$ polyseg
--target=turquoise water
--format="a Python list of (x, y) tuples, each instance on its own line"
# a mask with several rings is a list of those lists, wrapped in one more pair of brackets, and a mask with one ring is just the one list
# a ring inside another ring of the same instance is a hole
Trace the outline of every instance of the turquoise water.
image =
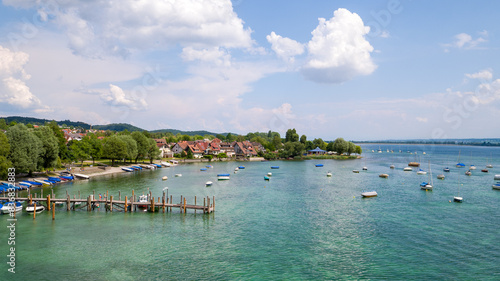
[[(500, 214), (500, 192), (491, 189), (494, 174), (500, 174), (500, 148), (453, 146), (397, 146), (381, 145), (382, 153), (372, 153), (379, 145), (363, 145), (364, 159), (342, 161), (326, 160), (260, 162), (250, 163), (211, 163), (215, 167), (204, 172), (200, 170), (206, 163), (184, 165), (152, 171), (108, 176), (56, 186), (56, 197), (64, 197), (67, 189), (70, 194), (111, 193), (116, 199), (120, 190), (122, 198), (134, 189), (137, 195), (151, 191), (157, 198), (165, 187), (178, 203), (182, 194), (193, 204), (195, 195), (202, 204), (203, 196), (215, 196), (216, 210), (214, 214), (182, 213), (174, 209), (172, 213), (106, 213), (103, 209), (89, 213), (84, 210), (67, 212), (59, 209), (54, 222), (48, 212), (38, 214), (34, 221), (28, 213), (18, 216), (16, 232), (16, 274), (7, 273), (7, 216), (1, 216), (0, 235), (0, 251), (4, 258), (0, 280), (26, 280), (33, 278), (60, 280), (182, 280), (186, 279), (233, 280), (314, 280), (337, 279), (436, 280), (500, 280)], [(408, 162), (416, 160), (422, 163), (422, 168), (427, 171), (430, 160), (435, 191), (427, 192), (420, 190), (419, 184), (429, 176), (402, 171)], [(471, 177), (464, 176), (465, 169), (455, 169), (459, 149), (461, 162), (478, 166)], [(363, 200), (360, 192), (376, 190), (380, 196)], [(464, 203), (449, 203), (458, 192), (459, 181)], [(231, 173), (231, 181), (216, 181), (217, 173)], [(444, 180), (435, 179), (445, 166), (452, 168)], [(487, 174), (480, 171), (490, 162), (495, 166)], [(234, 167), (244, 165), (245, 169), (233, 174)], [(273, 173), (269, 183), (262, 178), (269, 172)], [(208, 189), (203, 185), (208, 179), (215, 183)], [(389, 173), (388, 179), (378, 178), (379, 173)], [(332, 171), (333, 177), (326, 177), (326, 171)], [(325, 164), (321, 169), (314, 166), (318, 163)], [(160, 180), (163, 175), (170, 177), (167, 181)], [(352, 173), (353, 168), (360, 170), (359, 174)], [(51, 190), (46, 188), (43, 194), (48, 195)], [(391, 164), (396, 166), (395, 170), (388, 169)], [(277, 171), (269, 166), (281, 166)], [(360, 171), (364, 165), (369, 171)], [(183, 177), (173, 177), (180, 172)]]

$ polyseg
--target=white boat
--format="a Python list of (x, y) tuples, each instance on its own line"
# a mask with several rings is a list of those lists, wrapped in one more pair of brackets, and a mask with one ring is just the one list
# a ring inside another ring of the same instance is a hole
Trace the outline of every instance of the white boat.
[(445, 179), (445, 175), (443, 174), (439, 174), (437, 177), (437, 179)]
[(128, 172), (132, 172), (135, 170), (132, 168), (122, 167), (121, 169), (124, 171)]
[(470, 174), (472, 174), (470, 170), (469, 170), (465, 172), (465, 175), (470, 176), (472, 175)]
[(421, 185), (421, 189), (424, 190), (429, 191), (433, 190), (432, 173), (430, 164), (430, 160), (429, 163), (429, 180), (428, 182), (424, 184), (423, 182)]
[(270, 172), (266, 174), (269, 176), (272, 176), (272, 173)]
[(490, 154), (490, 157), (489, 164), (486, 165), (486, 168), (493, 168), (493, 165), (491, 163), (492, 158), (491, 155), (493, 154)]
[(73, 175), (79, 178), (86, 179), (90, 179), (90, 176), (82, 174), (75, 174)]
[(457, 196), (454, 196), (453, 201), (456, 202), (461, 203), (463, 201), (463, 197), (460, 196), (460, 188), (459, 173), (458, 175), (458, 192)]
[(167, 176), (163, 176), (162, 179), (164, 181), (168, 179), (168, 177)]
[(14, 206), (16, 213), (22, 211), (22, 204), (19, 202), (6, 202), (8, 203), (4, 203), (1, 209), (0, 209), (3, 214), (7, 214), (10, 213), (11, 210)]
[(395, 169), (395, 165), (390, 165), (390, 169)]
[(43, 180), (37, 179), (32, 180), (39, 183), (40, 183), (44, 186), (50, 186), (53, 184), (51, 183)]
[(365, 192), (361, 193), (361, 196), (364, 197), (374, 197), (378, 196), (378, 195), (376, 191), (368, 191), (370, 192)]
[(366, 170), (364, 171), (368, 170), (367, 167), (363, 167), (362, 170)]
[(230, 180), (230, 174), (219, 174), (217, 175), (218, 179), (219, 180)]
[(410, 167), (406, 167), (402, 170), (405, 171), (412, 171), (412, 168)]
[(211, 181), (207, 181), (205, 185), (206, 185), (206, 187), (212, 186), (213, 182)]
[(182, 174), (175, 174), (175, 177), (182, 177)]
[(36, 208), (35, 210), (35, 205), (34, 203), (29, 205), (25, 208), (26, 212), (31, 213), (35, 212), (37, 213), (41, 212), (45, 210), (45, 208), (44, 206), (40, 204), (36, 204)]
[(420, 168), (418, 172), (417, 170), (417, 174), (420, 175), (424, 175), (428, 173), (423, 170), (421, 169)]
[(494, 180), (500, 180), (500, 175), (495, 175), (494, 178)]
[(328, 177), (332, 177), (332, 173), (331, 172), (327, 172), (326, 176)]
[(137, 204), (137, 207), (144, 209), (148, 207), (149, 202), (148, 201), (148, 196), (143, 194), (144, 195), (140, 195), (138, 203), (139, 203), (141, 204)]
[(379, 177), (383, 178), (387, 178), (390, 176), (387, 174), (380, 174)]
[(236, 166), (235, 171), (238, 171), (239, 169), (239, 167), (237, 167)]
[(498, 190), (500, 190), (500, 182), (496, 182), (498, 183), (492, 185), (492, 188)]
[(470, 170), (475, 170), (476, 168), (474, 165), (470, 165), (469, 171)]
[(167, 162), (161, 162), (161, 165), (165, 167), (171, 167), (171, 164)]
[(177, 165), (178, 163), (178, 161), (176, 160), (170, 160), (170, 161), (173, 165)]

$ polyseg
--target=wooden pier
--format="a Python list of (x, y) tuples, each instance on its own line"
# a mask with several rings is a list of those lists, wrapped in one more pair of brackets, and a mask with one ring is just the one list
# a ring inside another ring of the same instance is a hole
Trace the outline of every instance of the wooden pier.
[[(28, 197), (20, 197), (16, 196), (14, 200), (21, 202), (36, 202), (43, 205), (50, 211), (57, 205), (66, 205), (67, 211), (87, 208), (89, 212), (103, 206), (108, 211), (135, 212), (139, 210), (146, 210), (150, 212), (172, 212), (172, 209), (179, 209), (182, 214), (189, 210), (200, 211), (207, 214), (214, 212), (215, 208), (215, 197), (210, 198), (209, 196), (203, 198), (203, 205), (197, 205), (197, 196), (194, 197), (194, 204), (188, 204), (186, 197), (180, 196), (178, 203), (173, 203), (173, 198), (171, 194), (170, 199), (164, 195), (155, 199), (150, 192), (147, 196), (149, 202), (138, 202), (133, 190), (130, 197), (125, 196), (124, 200), (121, 200), (121, 192), (119, 192), (118, 201), (112, 195), (108, 196), (108, 191), (103, 198), (96, 198), (95, 193), (85, 198), (73, 198), (67, 193), (65, 198), (53, 198), (54, 194), (43, 197), (42, 193), (38, 198), (36, 194), (28, 194)], [(9, 200), (9, 197), (0, 197), (0, 200)]]

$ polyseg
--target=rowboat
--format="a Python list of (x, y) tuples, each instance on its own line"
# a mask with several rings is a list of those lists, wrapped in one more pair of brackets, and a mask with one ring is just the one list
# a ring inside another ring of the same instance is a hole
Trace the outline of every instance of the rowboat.
[(368, 191), (370, 192), (365, 192), (361, 193), (361, 196), (364, 197), (368, 198), (369, 197), (374, 197), (378, 196), (377, 192), (375, 191)]

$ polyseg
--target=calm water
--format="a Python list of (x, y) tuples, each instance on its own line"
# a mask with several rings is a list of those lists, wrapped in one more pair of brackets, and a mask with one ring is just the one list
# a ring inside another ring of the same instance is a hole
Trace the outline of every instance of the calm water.
[[(18, 217), (16, 236), (16, 274), (7, 273), (7, 216), (1, 216), (0, 249), (4, 262), (1, 268), (0, 280), (27, 280), (33, 278), (59, 280), (150, 280), (154, 279), (281, 280), (368, 279), (403, 280), (413, 279), (441, 280), (500, 279), (500, 192), (491, 189), (494, 174), (500, 174), (500, 148), (444, 146), (379, 146), (385, 153), (372, 153), (379, 145), (363, 145), (364, 159), (341, 161), (325, 160), (240, 163), (213, 163), (214, 168), (204, 172), (198, 170), (207, 164), (193, 164), (137, 173), (101, 177), (90, 180), (58, 185), (55, 189), (56, 197), (64, 197), (67, 189), (71, 194), (105, 193), (107, 189), (114, 197), (130, 195), (133, 188), (138, 195), (150, 191), (158, 198), (165, 186), (177, 202), (182, 195), (188, 198), (188, 203), (193, 203), (195, 197), (216, 196), (216, 212), (209, 215), (191, 212), (181, 215), (177, 209), (170, 213), (107, 213), (103, 210), (90, 212), (57, 210), (55, 222), (48, 212), (38, 214), (35, 221), (26, 212)], [(429, 160), (433, 172), (434, 192), (423, 192), (418, 185), (429, 176), (401, 171), (409, 161), (419, 161), (427, 172)], [(471, 177), (464, 176), (465, 169), (454, 168), (461, 150), (460, 162), (478, 166)], [(380, 196), (362, 200), (360, 192), (376, 190)], [(446, 165), (452, 169), (444, 181), (435, 179)], [(217, 182), (216, 173), (231, 173), (231, 180)], [(458, 192), (459, 182), (463, 204), (449, 202)], [(491, 162), (495, 166), (486, 174), (479, 171)], [(264, 181), (262, 177), (269, 172), (274, 173), (270, 182)], [(246, 169), (232, 173), (237, 165), (245, 165)], [(207, 189), (203, 183), (211, 179), (215, 184)], [(364, 165), (369, 169), (354, 175), (353, 169), (361, 170)], [(389, 173), (389, 179), (378, 178), (379, 173)], [(326, 178), (326, 171), (331, 171), (334, 177)], [(281, 166), (279, 170), (270, 170), (273, 165)], [(324, 164), (323, 168), (315, 168), (316, 163)], [(391, 164), (397, 165), (395, 170), (388, 169)], [(169, 181), (160, 181), (165, 174)], [(183, 177), (173, 177), (177, 173), (182, 173)], [(387, 148), (395, 153), (386, 153)]]

